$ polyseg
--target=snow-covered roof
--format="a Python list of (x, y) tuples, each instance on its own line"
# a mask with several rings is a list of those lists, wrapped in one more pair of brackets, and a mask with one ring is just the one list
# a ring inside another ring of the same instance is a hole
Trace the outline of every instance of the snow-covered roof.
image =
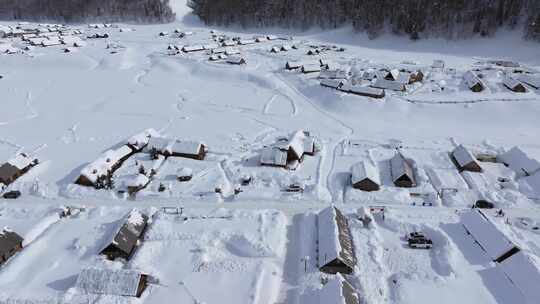
[(33, 160), (28, 156), (26, 154), (20, 153), (6, 162), (19, 170), (22, 170), (30, 166)]
[(134, 209), (130, 211), (121, 227), (118, 229), (117, 233), (112, 236), (110, 240), (105, 246), (104, 251), (111, 245), (113, 245), (118, 249), (124, 252), (128, 257), (132, 252), (136, 246), (138, 241), (141, 237), (145, 229), (148, 220), (148, 216), (142, 213), (138, 209)]
[(385, 93), (383, 89), (369, 87), (356, 85), (349, 85), (351, 86), (347, 86), (346, 90), (354, 94), (359, 94), (357, 95), (376, 97), (374, 96), (380, 97), (384, 97)]
[(141, 278), (141, 273), (135, 271), (125, 270), (102, 269), (98, 268), (87, 268), (82, 270), (77, 279), (75, 286), (84, 292), (92, 294), (102, 294), (124, 296), (136, 296)]
[(442, 60), (434, 60), (431, 66), (433, 68), (441, 68), (441, 69), (445, 67), (445, 62)]
[(203, 145), (202, 143), (193, 141), (184, 141), (176, 140), (168, 147), (168, 151), (172, 154), (180, 154), (197, 155), (201, 149)]
[(236, 64), (242, 64), (246, 62), (246, 61), (243, 57), (237, 56), (232, 56), (227, 59), (227, 63)]
[(529, 75), (521, 75), (519, 78), (519, 80), (537, 89), (540, 89), (540, 77), (536, 77)]
[(344, 83), (344, 81), (339, 79), (321, 79), (320, 82), (321, 86), (329, 87), (332, 88), (337, 89), (341, 87)]
[[(310, 145), (308, 144), (314, 142), (310, 139), (309, 142), (306, 146), (306, 141), (308, 137), (305, 132), (304, 130), (298, 130), (292, 134), (288, 141), (288, 147), (295, 153), (299, 160), (303, 156), (306, 152), (305, 148)], [(308, 151), (308, 153), (310, 152), (312, 151)]]
[(504, 78), (503, 76), (503, 81), (502, 81), (505, 86), (511, 89), (515, 89), (519, 87), (520, 86), (522, 86), (521, 82), (511, 77), (507, 76), (505, 76)]
[(347, 221), (343, 214), (334, 206), (329, 206), (319, 212), (317, 217), (318, 233), (318, 243), (319, 247), (318, 254), (318, 262), (321, 267), (334, 260), (338, 259), (348, 266), (353, 268), (356, 263), (350, 238), (350, 230), (349, 232)]
[(496, 260), (514, 248), (515, 246), (495, 225), (481, 210), (472, 210), (461, 215), (461, 222), (467, 230), (493, 260)]
[(219, 45), (214, 43), (209, 43), (211, 44), (207, 44), (203, 45), (203, 48), (206, 50), (210, 50), (214, 49), (219, 48)]
[(128, 187), (142, 187), (146, 185), (147, 185), (150, 180), (146, 175), (142, 174), (135, 174), (135, 175), (125, 181), (125, 186)]
[(468, 87), (471, 88), (477, 85), (480, 85), (483, 89), (485, 86), (481, 80), (471, 71), (468, 71), (463, 74), (463, 78)]
[(540, 290), (539, 286), (540, 278), (540, 269), (537, 261), (535, 261), (533, 257), (521, 251), (504, 260), (504, 261), (499, 264), (499, 267), (518, 289), (523, 294), (524, 298), (527, 302), (523, 304), (537, 304), (540, 300)]
[(153, 128), (149, 128), (133, 136), (128, 140), (128, 144), (135, 148), (135, 149), (139, 150), (145, 147), (148, 143), (151, 137), (159, 137), (159, 133), (154, 129)]
[(520, 179), (519, 182), (520, 191), (526, 195), (527, 197), (535, 199), (540, 200), (540, 171), (537, 171), (536, 173), (530, 176), (527, 176)]
[(321, 72), (319, 76), (320, 79), (345, 79), (349, 78), (349, 75), (347, 71), (345, 70), (338, 69), (334, 70), (321, 70)]
[(115, 150), (109, 150), (104, 153), (97, 159), (93, 162), (89, 164), (81, 170), (81, 175), (87, 177), (89, 181), (95, 183), (100, 176), (108, 175), (112, 170), (120, 162), (126, 158), (134, 152), (128, 145), (124, 145), (119, 148)]
[(372, 181), (378, 185), (382, 184), (381, 183), (379, 172), (375, 166), (371, 163), (366, 161), (362, 161), (352, 166), (351, 170), (352, 178), (352, 183), (355, 184), (364, 180), (368, 179)]
[(391, 167), (391, 172), (394, 183), (395, 182), (401, 177), (405, 175), (406, 176), (413, 181), (414, 181), (414, 174), (411, 166), (401, 153), (397, 153), (390, 161)]
[(319, 293), (319, 304), (327, 304), (331, 303), (338, 304), (358, 304), (358, 294), (354, 290), (352, 286), (338, 273), (337, 275), (328, 280), (328, 282), (320, 289)]
[(319, 72), (321, 71), (321, 68), (319, 64), (305, 64), (302, 66), (302, 70), (304, 73)]
[(375, 88), (392, 90), (397, 91), (405, 91), (405, 86), (402, 84), (398, 82), (394, 81), (386, 80), (378, 77), (374, 84), (370, 85)]
[(240, 41), (239, 39), (239, 44), (241, 45), (245, 45), (252, 44), (256, 43), (256, 40), (254, 39), (241, 39)]
[(200, 51), (204, 50), (204, 47), (201, 45), (194, 45), (190, 46), (184, 46), (182, 49), (182, 51), (187, 52), (191, 52)]
[(453, 151), (452, 154), (460, 167), (463, 167), (471, 163), (476, 163), (476, 159), (474, 155), (466, 148), (462, 145), (458, 145)]
[(300, 68), (305, 64), (301, 61), (288, 61), (286, 63), (286, 67), (289, 69), (293, 69)]
[(264, 149), (261, 153), (260, 163), (263, 165), (280, 166), (286, 166), (287, 164), (287, 151), (275, 146), (271, 146)]
[(540, 170), (540, 162), (534, 159), (529, 158), (527, 154), (522, 150), (518, 147), (514, 147), (508, 151), (497, 156), (497, 160), (507, 165), (516, 172), (518, 176), (530, 175)]

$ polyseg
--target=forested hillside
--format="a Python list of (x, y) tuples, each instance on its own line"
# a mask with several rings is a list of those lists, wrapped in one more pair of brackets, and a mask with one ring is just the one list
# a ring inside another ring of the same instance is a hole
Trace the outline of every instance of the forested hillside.
[(169, 5), (169, 0), (0, 0), (0, 19), (5, 20), (26, 20), (68, 22), (96, 21), (111, 22), (127, 21), (138, 22), (168, 22), (174, 20), (174, 14)]
[(522, 29), (526, 38), (540, 40), (540, 0), (441, 0), (437, 1), (429, 0), (190, 0), (190, 6), (205, 23), (219, 25), (240, 25), (244, 27), (256, 27), (275, 26), (304, 29), (314, 26), (325, 28), (334, 28), (349, 24), (359, 31), (367, 32), (372, 39), (385, 32), (408, 35), (412, 40), (431, 36), (455, 39), (476, 36), (492, 36), (499, 28)]

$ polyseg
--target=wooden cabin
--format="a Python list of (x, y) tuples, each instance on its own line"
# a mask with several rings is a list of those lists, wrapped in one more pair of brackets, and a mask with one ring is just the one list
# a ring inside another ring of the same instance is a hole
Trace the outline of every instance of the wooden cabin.
[(123, 224), (118, 231), (107, 245), (100, 253), (110, 260), (114, 260), (118, 258), (122, 258), (126, 260), (130, 259), (135, 251), (146, 230), (148, 219), (149, 217), (135, 209), (130, 212)]
[(463, 145), (459, 145), (459, 146), (455, 148), (451, 154), (453, 160), (459, 171), (463, 171), (478, 172), (482, 172), (482, 168), (473, 154), (467, 149)]
[(398, 152), (390, 161), (391, 173), (394, 184), (398, 187), (409, 188), (416, 186), (416, 182), (412, 165), (409, 162), (402, 154)]
[(373, 165), (368, 162), (364, 161), (356, 164), (352, 166), (351, 171), (351, 183), (353, 188), (360, 190), (369, 192), (374, 191), (380, 190), (381, 181), (378, 169)]
[(2, 265), (10, 258), (18, 252), (22, 250), (23, 246), (23, 238), (15, 232), (8, 229), (4, 229), (4, 230), (0, 232), (0, 266)]
[(317, 216), (318, 236), (318, 264), (320, 271), (331, 274), (341, 273), (344, 274), (351, 274), (357, 262), (355, 256), (353, 243), (347, 219), (340, 210), (334, 206), (330, 206), (319, 212)]

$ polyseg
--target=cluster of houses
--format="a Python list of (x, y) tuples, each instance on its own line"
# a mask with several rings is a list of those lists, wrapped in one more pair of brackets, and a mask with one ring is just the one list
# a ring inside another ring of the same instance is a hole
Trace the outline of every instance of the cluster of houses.
[(319, 73), (320, 85), (347, 93), (374, 98), (381, 98), (385, 97), (385, 91), (388, 90), (400, 92), (405, 92), (408, 86), (424, 80), (424, 73), (420, 70), (394, 69), (372, 69), (362, 70), (359, 75), (353, 75), (348, 67), (342, 67), (324, 59), (320, 59), (318, 62), (288, 61), (284, 67), (288, 70), (298, 70), (305, 74), (315, 73)]
[[(380, 172), (376, 165), (368, 161), (363, 161), (356, 164), (351, 167), (351, 183), (353, 188), (365, 191), (376, 191), (380, 190), (381, 184)], [(396, 187), (411, 188), (417, 186), (414, 170), (411, 160), (404, 157), (402, 153), (398, 152), (389, 161), (391, 177), (393, 182)], [(478, 172), (482, 172), (482, 168), (474, 155), (463, 145), (458, 145), (450, 154), (450, 158), (456, 166), (457, 170), (461, 171)]]
[[(0, 27), (0, 38), (19, 38), (28, 45), (23, 49), (29, 51), (33, 47), (47, 47), (64, 45), (67, 48), (80, 47), (85, 46), (86, 42), (79, 36), (83, 34), (83, 31), (78, 29), (72, 29), (64, 25), (52, 24), (42, 24), (32, 25), (24, 23), (23, 24), (15, 27), (10, 26)], [(8, 48), (5, 53), (17, 53), (23, 51), (13, 48)]]
[(298, 130), (292, 134), (289, 138), (281, 138), (274, 144), (264, 148), (261, 153), (260, 160), (260, 165), (265, 166), (295, 169), (302, 163), (306, 155), (312, 156), (315, 155), (317, 147), (315, 139), (308, 131)]
[[(375, 191), (379, 191), (381, 187), (381, 179), (379, 170), (377, 166), (368, 161), (363, 161), (352, 166), (351, 171), (351, 183), (353, 188), (368, 192)], [(409, 188), (416, 187), (417, 185), (413, 165), (410, 159), (405, 158), (403, 154), (398, 151), (389, 161), (390, 171), (393, 183), (396, 187)]]
[[(128, 139), (127, 143), (116, 149), (109, 150), (102, 154), (98, 159), (84, 167), (75, 183), (79, 185), (91, 187), (98, 189), (110, 189), (115, 187), (114, 182), (114, 174), (122, 165), (127, 160), (136, 153), (145, 153), (158, 164), (162, 164), (167, 157), (177, 157), (188, 158), (198, 160), (204, 160), (208, 150), (204, 144), (199, 142), (179, 140), (162, 137), (158, 132), (153, 129), (148, 129)], [(141, 167), (137, 173), (132, 176), (129, 180), (124, 181), (127, 192), (131, 195), (145, 188), (151, 181), (160, 166), (156, 165), (151, 168), (145, 168)]]
[[(540, 162), (531, 158), (519, 148), (515, 147), (504, 153), (494, 156), (480, 155), (482, 154), (475, 155), (463, 145), (459, 145), (453, 149), (449, 154), (449, 158), (456, 168), (459, 173), (470, 176), (466, 174), (481, 174), (485, 172), (481, 162), (494, 162), (502, 164), (509, 168), (515, 172), (516, 181), (520, 184), (520, 191), (528, 197), (534, 200), (540, 199)], [(382, 188), (381, 176), (378, 165), (366, 160), (355, 164), (351, 168), (351, 184), (353, 188), (367, 192), (378, 191)], [(399, 151), (388, 162), (391, 176), (394, 187), (411, 188), (417, 186), (413, 161), (404, 157)], [(492, 202), (489, 202), (490, 208), (494, 208)]]
[(0, 166), (0, 190), (13, 183), (17, 179), (29, 171), (33, 167), (38, 164), (38, 160), (29, 156), (29, 155), (24, 153), (20, 153), (15, 156)]

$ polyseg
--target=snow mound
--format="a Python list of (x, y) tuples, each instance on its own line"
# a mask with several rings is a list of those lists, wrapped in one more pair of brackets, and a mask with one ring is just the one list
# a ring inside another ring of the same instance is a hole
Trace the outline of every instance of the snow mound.
[(234, 254), (243, 257), (274, 257), (278, 254), (275, 252), (266, 244), (263, 241), (254, 239), (251, 235), (234, 235), (226, 241), (226, 246), (229, 251)]

